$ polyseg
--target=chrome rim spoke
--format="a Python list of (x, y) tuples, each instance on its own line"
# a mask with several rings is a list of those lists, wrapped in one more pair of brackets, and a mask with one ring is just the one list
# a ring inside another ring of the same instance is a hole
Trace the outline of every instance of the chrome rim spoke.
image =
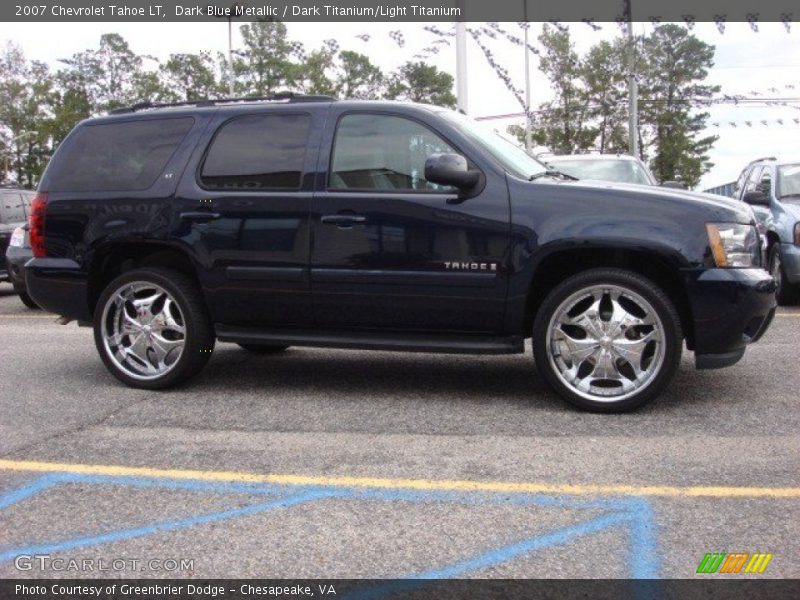
[(653, 306), (641, 296), (621, 286), (609, 285), (596, 285), (572, 295), (559, 306), (552, 317), (548, 330), (549, 359), (563, 383), (579, 395), (593, 400), (616, 401), (629, 397), (650, 383), (663, 364), (665, 335), (663, 325)]
[(164, 375), (174, 368), (183, 353), (186, 337), (185, 321), (179, 306), (166, 290), (156, 284), (145, 282), (133, 282), (124, 286), (108, 300), (104, 309), (102, 323), (104, 345), (108, 355), (117, 367), (131, 377), (144, 380), (157, 378)]

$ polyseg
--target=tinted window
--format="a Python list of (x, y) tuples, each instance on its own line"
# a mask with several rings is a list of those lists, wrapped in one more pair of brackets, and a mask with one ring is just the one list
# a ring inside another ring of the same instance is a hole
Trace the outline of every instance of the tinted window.
[(252, 115), (233, 119), (222, 126), (212, 142), (201, 172), (201, 182), (204, 187), (212, 189), (238, 189), (251, 190), (274, 189), (296, 189), (300, 188), (311, 120), (308, 114), (272, 114), (268, 115)]
[(349, 115), (342, 118), (337, 129), (329, 187), (335, 189), (367, 189), (389, 191), (443, 191), (449, 188), (428, 182), (424, 177), (424, 166), (427, 158), (436, 153), (456, 153), (452, 147), (424, 126), (405, 118), (383, 115), (365, 115)]
[(84, 126), (77, 130), (65, 154), (59, 154), (55, 166), (56, 170), (51, 179), (50, 188), (55, 191), (105, 191), (144, 190), (153, 185), (166, 166), (172, 155), (194, 123), (193, 118), (168, 118), (140, 120)]

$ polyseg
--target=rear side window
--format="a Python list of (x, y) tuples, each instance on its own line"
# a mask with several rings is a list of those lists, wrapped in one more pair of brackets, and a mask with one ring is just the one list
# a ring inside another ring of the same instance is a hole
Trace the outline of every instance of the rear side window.
[(51, 181), (50, 188), (55, 191), (112, 191), (145, 190), (153, 185), (166, 166), (169, 160), (194, 123), (191, 117), (129, 121), (85, 126), (78, 130), (67, 152), (57, 163), (57, 170)]
[(211, 144), (201, 170), (200, 180), (203, 187), (216, 190), (243, 190), (300, 189), (311, 121), (309, 114), (262, 114), (238, 117), (222, 125)]

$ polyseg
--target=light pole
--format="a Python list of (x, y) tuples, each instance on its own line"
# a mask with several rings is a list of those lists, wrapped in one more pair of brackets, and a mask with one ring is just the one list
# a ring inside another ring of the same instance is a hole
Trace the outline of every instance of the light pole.
[(625, 0), (625, 8), (627, 20), (628, 54), (628, 59), (629, 79), (628, 83), (629, 105), (629, 154), (636, 157), (638, 153), (638, 137), (637, 133), (638, 125), (638, 89), (635, 70), (636, 62), (635, 41), (634, 43), (632, 12), (632, 0)]
[[(456, 83), (457, 107), (460, 112), (467, 114), (468, 110), (468, 93), (467, 76), (466, 53), (466, 23), (462, 21), (456, 22)], [(463, 13), (463, 1), (459, 0), (457, 5), (461, 7)]]
[(232, 21), (236, 14), (237, 9), (239, 5), (237, 3), (233, 3), (227, 10), (224, 15), (216, 15), (218, 16), (226, 18), (228, 23), (228, 48), (227, 52), (228, 64), (228, 87), (229, 93), (232, 97), (234, 93), (234, 85), (233, 62), (232, 58), (233, 54), (232, 47)]
[(532, 153), (532, 135), (531, 112), (531, 87), (530, 76), (529, 37), (529, 31), (530, 25), (528, 21), (527, 6), (527, 0), (523, 0), (525, 29), (524, 30), (524, 57), (525, 79), (525, 147), (528, 154)]

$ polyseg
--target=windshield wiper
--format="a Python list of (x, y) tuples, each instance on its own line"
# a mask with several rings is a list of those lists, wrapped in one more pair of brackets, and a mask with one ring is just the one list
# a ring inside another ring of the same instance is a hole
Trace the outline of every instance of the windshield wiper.
[(578, 178), (563, 172), (556, 170), (552, 169), (548, 169), (548, 170), (534, 174), (529, 177), (529, 181), (534, 181), (540, 178), (545, 177), (559, 177), (566, 180), (578, 181), (580, 179)]
[(790, 193), (788, 194), (784, 194), (780, 196), (780, 199), (789, 198), (800, 198), (800, 193)]

